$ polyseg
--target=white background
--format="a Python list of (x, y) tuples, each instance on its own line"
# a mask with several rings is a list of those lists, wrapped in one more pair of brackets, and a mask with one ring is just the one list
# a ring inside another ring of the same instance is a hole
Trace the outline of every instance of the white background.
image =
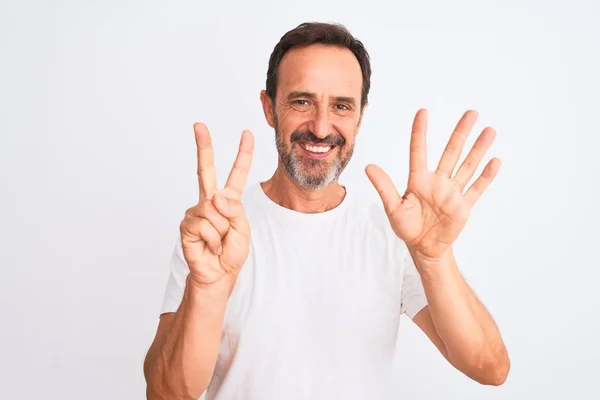
[(498, 138), (489, 155), (499, 156), (504, 164), (495, 182), (478, 203), (456, 247), (462, 271), (501, 327), (512, 361), (511, 375), (503, 387), (482, 387), (453, 369), (408, 319), (403, 318), (396, 369), (398, 399), (600, 399), (597, 383), (599, 350), (598, 306), (599, 253), (598, 162), (600, 94), (600, 5), (593, 1), (412, 1), (242, 2), (238, 4), (198, 1), (0, 1), (0, 397), (10, 399), (144, 399), (143, 359), (155, 331), (179, 219), (196, 198), (195, 152), (192, 123), (203, 120), (212, 131), (221, 183), (230, 169), (242, 129), (250, 128), (256, 136), (256, 155), (249, 181), (268, 179), (276, 164), (274, 134), (263, 119), (259, 98), (272, 48), (286, 31), (307, 20), (342, 22), (365, 43), (373, 62), (371, 100), (352, 161), (342, 179), (377, 195), (362, 171), (372, 161), (386, 168), (403, 191), (407, 173), (410, 124), (418, 107), (430, 109), (429, 162), (434, 167), (455, 123), (468, 107), (480, 111), (480, 119), (468, 145), (486, 125), (497, 128)]

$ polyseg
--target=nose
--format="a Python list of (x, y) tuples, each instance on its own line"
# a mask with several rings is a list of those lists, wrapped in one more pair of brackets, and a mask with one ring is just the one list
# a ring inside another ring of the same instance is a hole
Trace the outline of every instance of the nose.
[(314, 118), (310, 122), (310, 129), (317, 137), (321, 139), (329, 136), (332, 132), (331, 124), (329, 118), (328, 112), (325, 110), (319, 110), (314, 113)]

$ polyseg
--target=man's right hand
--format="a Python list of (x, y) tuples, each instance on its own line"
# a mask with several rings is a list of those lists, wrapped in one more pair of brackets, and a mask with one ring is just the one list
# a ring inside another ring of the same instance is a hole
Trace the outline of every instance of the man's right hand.
[(238, 154), (225, 186), (222, 190), (218, 191), (215, 171), (212, 141), (207, 127), (201, 123), (195, 123), (194, 128), (197, 148), (199, 191), (199, 201), (197, 205), (187, 210), (180, 227), (182, 245), (184, 257), (190, 269), (189, 282), (198, 287), (206, 288), (224, 280), (233, 283), (249, 254), (250, 228), (241, 201), (252, 159), (254, 148), (253, 134), (249, 131), (243, 131)]

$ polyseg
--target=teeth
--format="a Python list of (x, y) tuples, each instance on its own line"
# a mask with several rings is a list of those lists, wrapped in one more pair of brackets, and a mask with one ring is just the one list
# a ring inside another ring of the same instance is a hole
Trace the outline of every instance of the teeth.
[(306, 150), (316, 153), (324, 153), (328, 152), (331, 148), (331, 146), (313, 146), (305, 144), (304, 146)]

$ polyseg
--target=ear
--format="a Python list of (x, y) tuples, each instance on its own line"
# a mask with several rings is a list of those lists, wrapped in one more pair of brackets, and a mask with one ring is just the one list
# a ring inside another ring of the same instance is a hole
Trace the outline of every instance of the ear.
[(262, 90), (260, 94), (260, 99), (262, 104), (263, 110), (266, 120), (270, 127), (275, 128), (275, 119), (273, 113), (273, 102), (265, 90)]

